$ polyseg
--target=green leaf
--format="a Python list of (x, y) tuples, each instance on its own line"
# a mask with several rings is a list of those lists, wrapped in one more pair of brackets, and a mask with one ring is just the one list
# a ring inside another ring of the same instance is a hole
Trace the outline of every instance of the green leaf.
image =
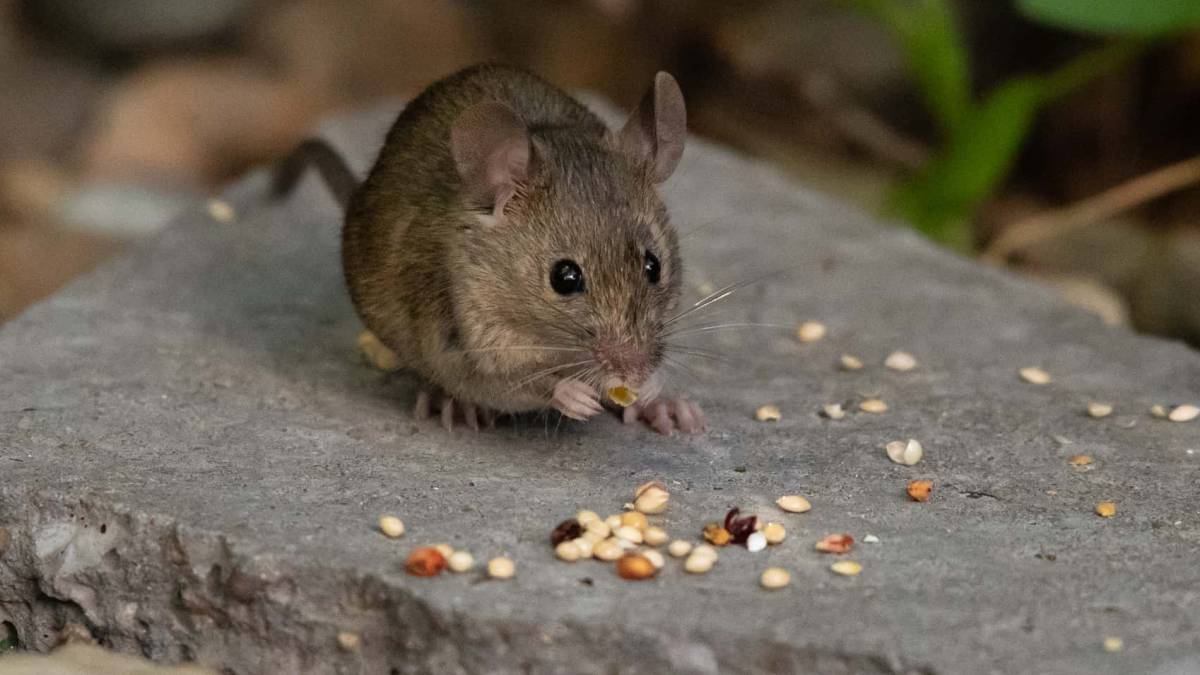
[(1132, 35), (1148, 37), (1181, 32), (1200, 26), (1200, 3), (1195, 0), (1016, 0), (1020, 12), (1033, 21), (1069, 30), (1108, 35)]

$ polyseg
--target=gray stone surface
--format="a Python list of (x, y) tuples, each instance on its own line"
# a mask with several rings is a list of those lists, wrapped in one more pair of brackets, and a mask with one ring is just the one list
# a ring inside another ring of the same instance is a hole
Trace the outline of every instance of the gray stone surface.
[[(785, 270), (724, 304), (719, 320), (780, 324), (783, 328), (698, 334), (694, 343), (723, 351), (727, 363), (692, 362), (693, 373), (676, 380), (708, 410), (711, 431), (695, 438), (664, 438), (606, 417), (584, 424), (532, 418), (490, 433), (446, 432), (410, 418), (414, 383), (364, 366), (354, 344), (359, 328), (342, 288), (336, 255), (337, 217), (331, 201), (311, 179), (288, 204), (265, 202), (266, 175), (252, 175), (227, 191), (241, 218), (218, 224), (197, 209), (146, 246), (80, 281), (0, 330), (0, 533), (0, 619), (14, 624), (25, 647), (44, 650), (64, 622), (84, 623), (106, 645), (168, 661), (192, 659), (233, 672), (557, 672), (1070, 673), (1195, 672), (1200, 654), (1200, 423), (1178, 424), (1149, 417), (1151, 404), (1200, 401), (1200, 356), (1181, 346), (1110, 328), (1025, 283), (950, 255), (787, 182), (768, 169), (697, 141), (665, 193), (684, 236), (690, 288)], [(673, 562), (652, 582), (623, 583), (607, 565), (556, 562), (546, 540), (553, 524), (582, 507), (616, 513), (639, 482), (664, 478), (674, 491), (665, 527), (689, 537), (735, 504), (787, 523), (787, 542), (762, 554), (727, 549), (712, 574), (689, 577)], [(514, 581), (485, 581), (475, 574), (416, 580), (401, 573), (402, 558), (415, 545), (440, 541), (469, 548), (480, 559), (506, 552), (519, 563)], [(833, 576), (812, 541), (837, 530), (882, 538), (851, 553), (866, 569), (857, 579)], [(878, 393), (893, 406), (886, 414), (823, 420), (818, 406)], [(366, 117), (330, 131), (366, 164), (380, 124)], [(913, 469), (892, 464), (883, 455), (884, 442), (912, 436), (925, 442), (926, 459)], [(803, 319), (823, 320), (831, 331), (822, 343), (798, 346), (786, 328)], [(757, 575), (770, 564), (793, 570), (793, 586), (771, 594), (757, 588)], [(380, 512), (402, 513), (410, 533), (397, 543), (372, 531)], [(805, 515), (779, 515), (771, 502), (783, 493), (804, 493), (815, 506)], [(906, 501), (904, 484), (918, 475), (936, 482), (935, 498), (925, 505)], [(921, 369), (900, 375), (878, 365), (895, 348), (915, 353)], [(1044, 388), (1022, 383), (1016, 369), (1039, 364), (1056, 377)], [(1118, 414), (1098, 421), (1081, 413), (1089, 398), (1113, 401)], [(784, 410), (778, 424), (756, 423), (752, 411), (770, 401)], [(869, 366), (853, 374), (833, 368), (840, 353), (858, 354)], [(359, 652), (339, 652), (335, 636), (346, 629), (363, 635)], [(1119, 515), (1108, 521), (1091, 513), (1102, 498), (1118, 501)], [(1081, 451), (1097, 458), (1090, 470), (1072, 469), (1064, 460)], [(1123, 637), (1124, 652), (1104, 652), (1105, 636)]]

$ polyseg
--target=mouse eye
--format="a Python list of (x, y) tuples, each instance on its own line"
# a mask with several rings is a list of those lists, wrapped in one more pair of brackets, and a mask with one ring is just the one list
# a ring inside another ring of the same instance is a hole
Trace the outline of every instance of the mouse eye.
[(578, 264), (571, 260), (566, 259), (555, 262), (550, 271), (550, 284), (554, 291), (561, 295), (570, 295), (584, 291), (584, 282), (583, 273)]
[(661, 268), (659, 259), (650, 251), (646, 251), (644, 258), (643, 270), (648, 280), (652, 284), (656, 284), (660, 281)]

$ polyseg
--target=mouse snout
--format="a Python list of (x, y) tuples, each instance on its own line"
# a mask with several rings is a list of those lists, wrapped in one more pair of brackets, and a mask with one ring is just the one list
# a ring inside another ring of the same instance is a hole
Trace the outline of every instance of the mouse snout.
[(646, 349), (628, 340), (602, 339), (596, 342), (592, 351), (597, 362), (607, 374), (635, 387), (640, 386), (651, 374), (651, 364)]

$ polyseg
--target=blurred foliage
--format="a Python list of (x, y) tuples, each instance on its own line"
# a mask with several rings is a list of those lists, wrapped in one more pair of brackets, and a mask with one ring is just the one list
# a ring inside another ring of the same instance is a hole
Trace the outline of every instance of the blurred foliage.
[(888, 198), (888, 214), (905, 220), (933, 239), (960, 250), (970, 250), (972, 243), (971, 219), (980, 205), (994, 193), (1008, 174), (1040, 108), (1139, 55), (1150, 38), (1186, 31), (1200, 23), (1200, 2), (1177, 0), (1017, 0), (1017, 8), (1029, 19), (1057, 27), (1117, 36), (1116, 40), (1044, 74), (1013, 77), (978, 97), (971, 93), (970, 56), (951, 0), (849, 0), (851, 5), (878, 19), (899, 43), (923, 99), (941, 134), (940, 143), (928, 165), (896, 186)]

